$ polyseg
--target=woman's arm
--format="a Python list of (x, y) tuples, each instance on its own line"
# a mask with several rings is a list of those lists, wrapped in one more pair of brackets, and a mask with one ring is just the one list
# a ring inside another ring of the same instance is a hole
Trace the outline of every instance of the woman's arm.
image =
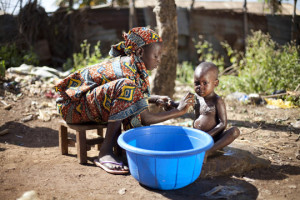
[(150, 103), (154, 103), (158, 106), (163, 106), (172, 100), (171, 99), (171, 98), (167, 96), (153, 95), (152, 95), (148, 98), (148, 102)]
[(168, 120), (172, 118), (178, 117), (184, 114), (188, 111), (188, 108), (194, 104), (194, 95), (190, 93), (187, 93), (182, 99), (179, 104), (177, 108), (169, 111), (157, 113), (152, 113), (147, 109), (143, 112), (141, 113), (142, 123), (144, 125), (148, 125), (157, 123), (162, 122)]

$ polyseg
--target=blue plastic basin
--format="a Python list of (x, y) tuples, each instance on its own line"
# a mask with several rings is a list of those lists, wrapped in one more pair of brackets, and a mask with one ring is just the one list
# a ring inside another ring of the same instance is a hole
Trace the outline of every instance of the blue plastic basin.
[(213, 146), (213, 138), (208, 134), (199, 130), (191, 128), (176, 126), (167, 126), (157, 125), (131, 129), (121, 134), (118, 139), (118, 143), (126, 152), (130, 172), (133, 177), (143, 185), (156, 189), (169, 190), (181, 188), (188, 185), (193, 182), (199, 177), (202, 167), (205, 152)]

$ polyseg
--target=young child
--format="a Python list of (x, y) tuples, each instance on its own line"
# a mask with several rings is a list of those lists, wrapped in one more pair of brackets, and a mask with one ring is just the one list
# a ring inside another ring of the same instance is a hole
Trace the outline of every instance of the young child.
[[(227, 122), (227, 117), (225, 104), (221, 97), (216, 94), (214, 90), (219, 84), (218, 75), (218, 68), (212, 63), (208, 62), (204, 62), (196, 67), (194, 74), (194, 89), (196, 93), (195, 98), (196, 98), (194, 107), (195, 115), (195, 119), (193, 125), (194, 128), (201, 130), (208, 133), (213, 137), (215, 144), (211, 149), (207, 151), (206, 157), (210, 155), (217, 150), (219, 150), (233, 142), (239, 135), (240, 133), (239, 129), (235, 127), (226, 130)], [(178, 102), (171, 101), (169, 104), (162, 104), (165, 110), (169, 110), (179, 105)]]
[(218, 86), (219, 82), (218, 77), (218, 68), (212, 63), (208, 62), (204, 62), (196, 67), (194, 74), (194, 89), (196, 93), (196, 99), (194, 108), (195, 112), (195, 119), (193, 125), (194, 128), (204, 131), (211, 135), (213, 137), (215, 144), (211, 149), (207, 151), (207, 156), (211, 155), (212, 152), (219, 150), (233, 142), (240, 134), (239, 128), (232, 127), (226, 131), (227, 123), (227, 117), (225, 104), (222, 98), (215, 93), (214, 89)]

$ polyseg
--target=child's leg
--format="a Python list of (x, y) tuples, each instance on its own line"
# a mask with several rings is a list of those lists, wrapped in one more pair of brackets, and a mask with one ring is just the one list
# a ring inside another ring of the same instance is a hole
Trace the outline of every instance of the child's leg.
[(217, 140), (212, 148), (209, 150), (207, 152), (208, 155), (213, 152), (217, 150), (219, 150), (225, 147), (233, 142), (240, 134), (240, 132), (238, 128), (234, 127), (231, 128), (225, 131), (218, 136)]
[[(114, 162), (119, 163), (119, 160), (116, 159), (116, 157), (113, 152), (113, 147), (115, 146), (116, 142), (117, 139), (121, 132), (121, 121), (117, 121), (115, 122), (109, 122), (107, 126), (107, 130), (105, 136), (105, 138), (101, 146), (101, 148), (99, 154), (99, 161), (102, 162)], [(125, 166), (116, 165), (111, 163), (105, 163), (106, 166), (111, 169), (122, 170), (127, 170), (129, 169)]]

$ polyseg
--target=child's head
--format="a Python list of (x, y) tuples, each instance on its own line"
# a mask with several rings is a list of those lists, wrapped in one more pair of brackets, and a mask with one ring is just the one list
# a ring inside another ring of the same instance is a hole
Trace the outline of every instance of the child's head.
[(218, 74), (218, 68), (213, 63), (209, 62), (203, 62), (197, 66), (194, 73), (194, 87), (195, 91), (199, 96), (206, 97), (214, 93), (214, 88), (219, 85)]

